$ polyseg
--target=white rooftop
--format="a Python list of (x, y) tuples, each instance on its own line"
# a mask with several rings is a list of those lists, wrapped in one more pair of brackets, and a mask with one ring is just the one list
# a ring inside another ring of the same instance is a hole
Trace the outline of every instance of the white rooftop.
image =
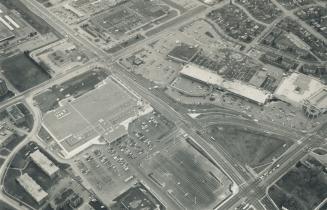
[(39, 203), (48, 196), (48, 193), (43, 190), (39, 184), (34, 181), (32, 177), (31, 177), (26, 173), (17, 178), (17, 180), (21, 186), (25, 189), (27, 193), (31, 195), (35, 200), (35, 201)]
[(311, 96), (324, 87), (325, 87), (318, 79), (299, 73), (293, 73), (289, 76), (284, 78), (274, 93), (275, 97), (279, 99), (287, 102), (295, 106), (300, 106), (303, 102), (303, 101)]
[(198, 66), (194, 65), (186, 65), (181, 71), (180, 73), (186, 76), (197, 79), (208, 84), (215, 85), (217, 85), (233, 93), (244, 97), (257, 102), (261, 104), (263, 104), (266, 102), (270, 95), (270, 93), (264, 90), (259, 89), (256, 87), (237, 80), (232, 81), (230, 80), (226, 80), (221, 76), (213, 72), (208, 69), (202, 68)]
[(41, 168), (47, 175), (51, 177), (52, 176), (57, 172), (59, 171), (59, 168), (50, 160), (41, 152), (38, 150), (36, 150), (36, 151), (30, 154), (30, 156), (33, 162)]
[(327, 87), (326, 87), (322, 89), (318, 91), (318, 92), (311, 96), (307, 99), (311, 104), (312, 105), (320, 109), (327, 109)]

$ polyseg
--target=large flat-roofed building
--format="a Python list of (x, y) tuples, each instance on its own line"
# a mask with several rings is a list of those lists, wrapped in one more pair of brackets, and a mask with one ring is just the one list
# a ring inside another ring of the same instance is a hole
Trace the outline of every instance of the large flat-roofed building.
[(299, 73), (292, 73), (292, 74), (284, 78), (280, 84), (277, 88), (274, 93), (274, 97), (275, 97), (280, 100), (284, 101), (296, 107), (301, 107), (306, 99), (307, 99), (311, 96), (316, 93), (320, 90), (326, 86), (323, 84), (317, 79), (310, 76)]
[(182, 75), (210, 85), (217, 86), (218, 88), (226, 90), (233, 94), (237, 95), (261, 105), (265, 104), (271, 95), (268, 91), (258, 88), (250, 84), (245, 83), (237, 80), (229, 80), (225, 79), (220, 75), (208, 69), (200, 67), (196, 65), (187, 65), (181, 70), (180, 74)]
[(324, 87), (317, 92), (311, 96), (309, 98), (305, 99), (303, 107), (305, 112), (308, 116), (315, 117), (319, 116), (319, 115), (324, 113), (327, 112), (327, 87)]
[(52, 161), (47, 158), (40, 150), (37, 150), (30, 154), (30, 156), (32, 160), (37, 166), (41, 168), (43, 172), (47, 174), (48, 176), (52, 178), (58, 173), (59, 169)]
[(18, 183), (22, 186), (29, 195), (32, 196), (35, 201), (39, 204), (43, 203), (48, 196), (48, 193), (44, 191), (40, 185), (34, 181), (32, 177), (31, 177), (26, 173), (17, 178)]
[(62, 156), (65, 158), (70, 158), (92, 145), (97, 144), (103, 144), (107, 142), (111, 142), (122, 136), (127, 134), (129, 121), (130, 122), (140, 116), (152, 111), (152, 107), (146, 103), (133, 92), (116, 79), (108, 78), (99, 86), (95, 89), (75, 99), (62, 101), (60, 103), (60, 107), (52, 111), (45, 114), (43, 118), (43, 126), (50, 134), (62, 149)]

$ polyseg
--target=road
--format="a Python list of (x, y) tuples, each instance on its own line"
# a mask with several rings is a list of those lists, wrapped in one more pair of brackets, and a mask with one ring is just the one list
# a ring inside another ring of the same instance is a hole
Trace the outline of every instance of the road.
[[(108, 62), (109, 66), (111, 66), (112, 57), (107, 54), (96, 46), (91, 43), (83, 37), (74, 35), (75, 31), (63, 23), (62, 23), (44, 8), (39, 5), (36, 1), (30, 0), (22, 0), (32, 11), (38, 15), (52, 26), (66, 35), (71, 39), (97, 54), (99, 57)], [(115, 76), (121, 79), (139, 93), (144, 98), (150, 102), (157, 109), (164, 114), (170, 116), (172, 121), (178, 121), (187, 122), (188, 118), (184, 119), (186, 116), (181, 115), (159, 98), (152, 96), (149, 92), (147, 88), (133, 81), (125, 75), (123, 79), (122, 78), (121, 72), (114, 72)], [(197, 143), (207, 151), (209, 151), (211, 157), (225, 172), (228, 175), (239, 184), (244, 182), (243, 178), (228, 162), (224, 157), (224, 156), (216, 152), (213, 147), (206, 143), (206, 141), (195, 133), (196, 129), (184, 125), (184, 130), (191, 135), (192, 139), (196, 139)], [(49, 87), (58, 82), (62, 78), (66, 79), (71, 76), (75, 75), (78, 70), (76, 70), (71, 72), (69, 76), (65, 75), (53, 79), (34, 88), (22, 93), (14, 98), (0, 105), (4, 107), (10, 104), (15, 103)], [(33, 130), (30, 134), (31, 136), (36, 135), (37, 129), (41, 124), (41, 116), (36, 116), (38, 113), (33, 113), (36, 120)], [(23, 142), (21, 142), (11, 154), (10, 159), (30, 138), (26, 138)], [(30, 100), (29, 104), (32, 108), (34, 103)], [(127, 71), (124, 72), (128, 75)], [(8, 162), (4, 163), (8, 165)]]
[[(324, 140), (321, 138), (315, 138), (319, 129), (323, 128), (323, 124), (314, 132), (302, 138), (302, 144), (295, 144), (272, 165), (274, 166), (270, 166), (266, 171), (272, 171), (262, 181), (259, 177), (255, 180), (245, 188), (244, 188), (235, 196), (227, 203), (219, 207), (220, 210), (230, 209), (241, 200), (241, 198), (247, 197), (247, 203), (251, 204), (258, 201), (262, 199), (266, 194), (267, 189), (286, 173), (289, 169), (293, 166), (308, 153), (308, 148), (316, 146)], [(281, 167), (273, 169), (278, 163)]]
[[(57, 17), (50, 13), (35, 0), (23, 0), (24, 4), (25, 4), (35, 13), (47, 22), (53, 27), (62, 32), (68, 35), (72, 40), (77, 42), (86, 48), (93, 51), (96, 54), (105, 60), (109, 63), (109, 68), (111, 65), (110, 61), (112, 57), (105, 52), (100, 49), (95, 45), (79, 35), (75, 36), (75, 31), (65, 24), (60, 21)], [(130, 86), (134, 90), (139, 90), (135, 92), (137, 92), (143, 97), (147, 100), (156, 108), (160, 110), (164, 108), (162, 111), (166, 112), (176, 120), (176, 115), (179, 120), (183, 119), (183, 122), (188, 122), (189, 116), (182, 115), (177, 112), (173, 108), (162, 101), (161, 98), (154, 96), (148, 91), (147, 87), (142, 86), (143, 80), (141, 82), (139, 78), (135, 78), (134, 75), (126, 71), (127, 70), (122, 71), (118, 71), (113, 69), (114, 74), (124, 82)], [(131, 78), (137, 79), (137, 81), (132, 80)], [(198, 129), (193, 129), (193, 133)], [(219, 159), (224, 157), (220, 155)], [(192, 130), (192, 129), (188, 128), (187, 130)], [(233, 168), (230, 172), (234, 171)], [(128, 48), (124, 50), (129, 50)], [(120, 73), (124, 73), (124, 75)], [(187, 119), (183, 118), (187, 117)], [(218, 162), (222, 162), (221, 160)], [(160, 95), (163, 96), (163, 94)]]
[[(265, 190), (265, 186), (269, 186), (274, 181), (282, 174), (288, 169), (286, 168), (305, 154), (291, 152), (286, 155), (284, 155), (287, 161), (285, 161), (286, 166), (282, 167), (282, 166), (271, 175), (272, 178), (268, 178), (262, 182), (261, 180), (248, 181), (253, 179), (239, 167), (237, 162), (227, 153), (222, 149), (215, 149), (209, 142), (209, 138), (206, 134), (198, 135), (197, 131), (204, 129), (198, 122), (193, 119), (185, 112), (181, 112), (181, 107), (169, 98), (160, 90), (155, 89), (149, 91), (150, 84), (142, 79), (129, 72), (125, 69), (116, 65), (112, 70), (114, 75), (138, 93), (143, 98), (152, 104), (152, 106), (164, 115), (170, 120), (177, 123), (187, 133), (188, 133), (195, 143), (205, 151), (210, 159), (215, 163), (237, 184), (242, 186), (239, 193), (219, 208), (224, 210), (229, 209), (243, 197), (249, 197), (251, 202), (257, 204), (254, 198), (256, 198)], [(110, 68), (112, 65), (112, 61), (118, 59), (120, 55), (137, 49), (138, 46), (159, 38), (167, 33), (167, 29), (164, 33), (160, 33), (144, 41), (123, 50), (117, 56), (110, 56), (97, 46), (78, 34), (76, 34), (74, 30), (62, 22), (45, 8), (40, 5), (36, 0), (22, 0), (30, 9), (53, 27), (65, 34), (73, 41), (83, 46), (87, 49), (92, 51), (108, 64)], [(19, 96), (21, 100), (25, 96)], [(44, 86), (39, 88), (42, 89), (46, 87)], [(19, 100), (18, 97), (13, 100)], [(178, 25), (174, 25), (174, 27), (178, 27)], [(40, 124), (42, 122), (36, 122)], [(303, 146), (306, 144), (300, 144)]]

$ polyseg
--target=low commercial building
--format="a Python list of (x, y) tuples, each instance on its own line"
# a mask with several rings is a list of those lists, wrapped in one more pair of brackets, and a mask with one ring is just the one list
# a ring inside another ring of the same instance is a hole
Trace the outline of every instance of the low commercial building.
[(249, 81), (249, 85), (250, 84), (258, 88), (260, 88), (266, 80), (268, 76), (268, 75), (266, 71), (257, 71)]
[(265, 104), (271, 96), (269, 92), (256, 87), (250, 84), (245, 83), (241, 81), (235, 80), (226, 80), (220, 75), (207, 69), (194, 65), (187, 65), (181, 70), (180, 74), (182, 75), (210, 85), (215, 86), (218, 88), (226, 90), (236, 95), (261, 105)]
[(18, 183), (22, 186), (29, 195), (32, 196), (35, 201), (39, 204), (43, 203), (47, 198), (48, 197), (48, 193), (44, 191), (40, 185), (34, 181), (32, 177), (31, 177), (26, 173), (24, 174), (18, 178), (17, 179)]
[(129, 123), (138, 117), (147, 114), (153, 110), (151, 106), (143, 101), (133, 90), (129, 89), (117, 79), (109, 78), (95, 89), (71, 101), (66, 100), (60, 101), (60, 107), (52, 111), (45, 114), (43, 118), (43, 126), (49, 133), (62, 149), (60, 154), (65, 158), (70, 158), (91, 146), (95, 144), (105, 144), (105, 142), (112, 142), (116, 140), (120, 137), (127, 134)]
[(305, 112), (307, 116), (312, 117), (318, 117), (319, 115), (327, 112), (327, 87), (326, 87), (324, 88), (323, 88), (308, 98), (304, 100), (304, 104), (303, 107)]
[(18, 108), (17, 104), (14, 104), (14, 105), (7, 107), (6, 110), (8, 114), (10, 119), (15, 123), (13, 124), (19, 124), (24, 122), (25, 120), (25, 116), (22, 111)]
[(36, 150), (36, 151), (30, 154), (30, 156), (32, 160), (37, 166), (41, 168), (41, 170), (45, 173), (50, 177), (52, 178), (58, 173), (59, 169), (53, 162), (46, 157), (43, 153), (38, 150)]

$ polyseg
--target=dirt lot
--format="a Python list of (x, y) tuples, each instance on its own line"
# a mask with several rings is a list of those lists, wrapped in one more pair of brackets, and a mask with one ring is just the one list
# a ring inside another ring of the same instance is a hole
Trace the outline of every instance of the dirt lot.
[(274, 157), (277, 157), (283, 152), (290, 146), (288, 142), (274, 136), (249, 130), (245, 128), (234, 126), (210, 126), (208, 130), (209, 135), (213, 137), (215, 140), (213, 144), (219, 144), (233, 157), (237, 160), (252, 167), (258, 167), (271, 162)]

